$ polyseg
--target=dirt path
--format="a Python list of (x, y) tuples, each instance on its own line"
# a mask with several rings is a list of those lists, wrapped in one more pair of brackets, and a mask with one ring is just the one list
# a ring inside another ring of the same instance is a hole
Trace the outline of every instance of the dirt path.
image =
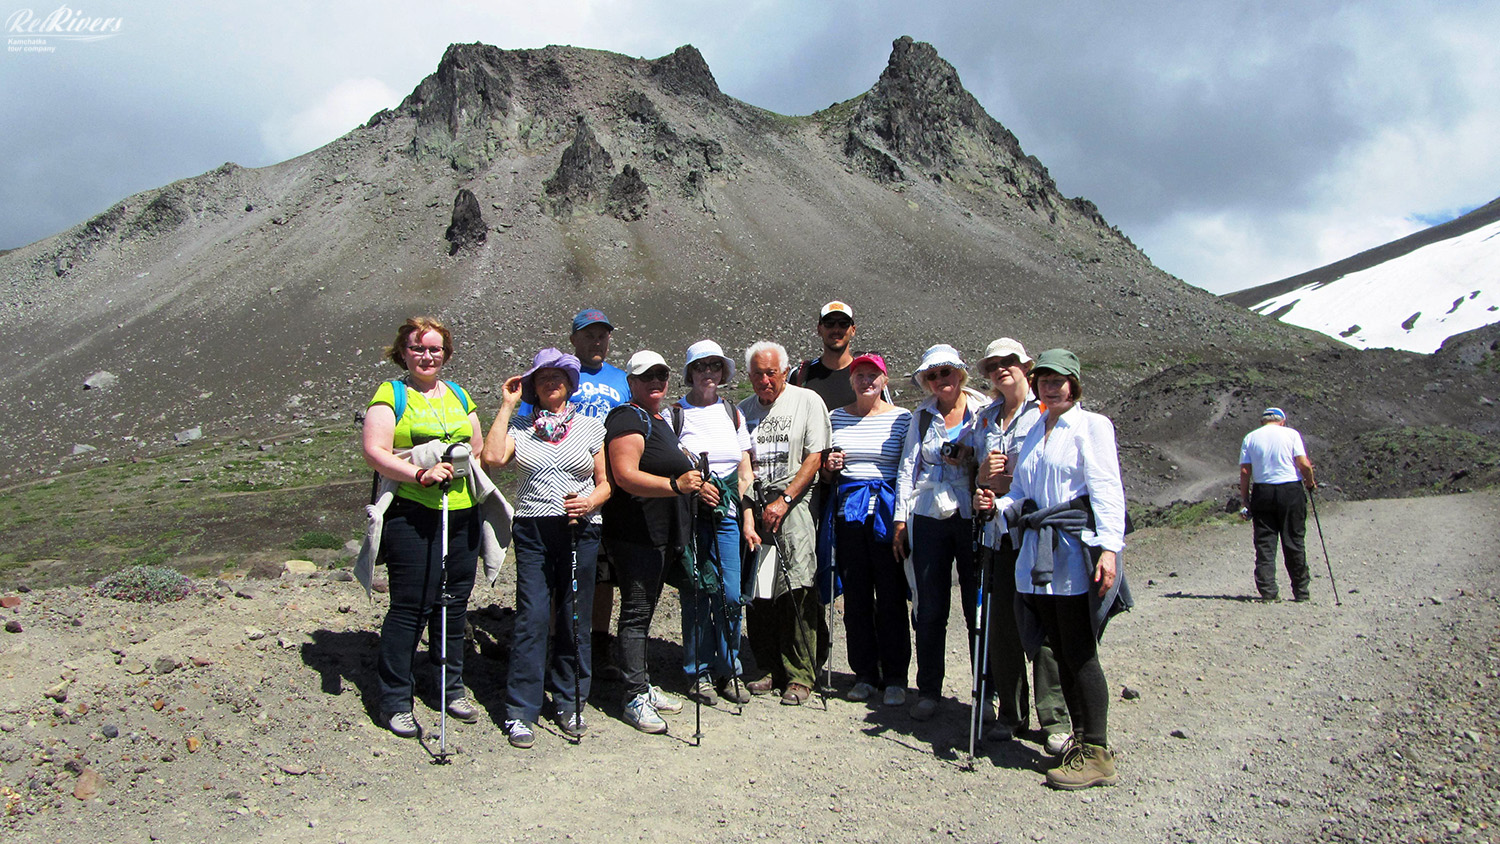
[[(0, 799), (8, 841), (401, 841), (507, 840), (1090, 841), (1496, 841), (1500, 690), (1496, 549), (1500, 544), (1500, 492), (1452, 497), (1323, 505), (1322, 517), (1343, 597), (1337, 608), (1319, 551), (1313, 604), (1251, 604), (1249, 527), (1214, 526), (1187, 531), (1145, 530), (1132, 536), (1126, 564), (1139, 604), (1106, 635), (1102, 657), (1112, 690), (1131, 685), (1142, 697), (1111, 703), (1111, 738), (1121, 756), (1121, 786), (1068, 795), (1043, 788), (1037, 745), (1019, 741), (985, 749), (976, 772), (964, 772), (966, 673), (962, 624), (951, 625), (946, 704), (934, 721), (919, 724), (900, 711), (835, 699), (792, 709), (757, 698), (741, 714), (704, 708), (702, 747), (691, 747), (692, 709), (673, 719), (670, 736), (640, 735), (619, 722), (616, 686), (596, 686), (588, 736), (576, 747), (545, 726), (531, 751), (512, 750), (498, 729), (504, 648), (509, 613), (500, 608), (478, 614), (481, 653), (470, 657), (468, 680), (490, 717), (451, 729), (458, 756), (447, 768), (428, 765), (419, 744), (397, 739), (370, 722), (375, 632), (384, 607), (366, 604), (356, 585), (316, 579), (249, 584), (253, 598), (197, 598), (164, 608), (117, 604), (73, 588), (31, 593), (4, 617), (22, 622), (24, 633), (0, 634)], [(659, 683), (680, 690), (674, 614), (658, 619), (653, 671)], [(86, 768), (103, 780), (92, 801), (72, 797)], [(75, 677), (64, 704), (41, 697), (66, 672)], [(848, 686), (840, 625), (834, 685)], [(512, 598), (485, 589), (474, 604), (511, 606)], [(162, 655), (186, 664), (169, 674), (154, 673)]]

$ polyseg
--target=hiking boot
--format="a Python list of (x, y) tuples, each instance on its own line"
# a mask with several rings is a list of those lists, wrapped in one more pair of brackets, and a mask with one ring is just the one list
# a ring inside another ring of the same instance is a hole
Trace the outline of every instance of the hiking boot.
[(1293, 601), (1299, 603), (1310, 602), (1312, 599), (1310, 594), (1304, 593), (1295, 595)]
[(406, 738), (418, 737), (420, 730), (411, 711), (387, 714), (387, 725), (391, 732), (399, 737)]
[(648, 689), (649, 700), (653, 708), (660, 713), (675, 714), (682, 712), (684, 705), (682, 701), (665, 693), (660, 687), (652, 685)]
[(1106, 747), (1089, 744), (1075, 744), (1065, 756), (1060, 764), (1046, 772), (1046, 784), (1052, 788), (1064, 790), (1076, 790), (1102, 785), (1114, 785), (1118, 780), (1113, 753)]
[(718, 693), (723, 699), (740, 706), (751, 701), (751, 694), (740, 677), (732, 677), (719, 682), (717, 689)]
[(587, 726), (580, 712), (567, 713), (558, 712), (556, 716), (556, 723), (561, 731), (570, 738), (577, 739), (582, 737), (587, 731)]
[(901, 706), (905, 704), (906, 700), (906, 688), (902, 686), (896, 686), (892, 685), (887, 687), (884, 692), (883, 703), (886, 706)]
[(503, 726), (507, 734), (509, 743), (514, 747), (521, 749), (527, 749), (533, 746), (535, 736), (532, 726), (524, 720), (512, 719), (505, 722)]
[(448, 715), (465, 723), (473, 724), (479, 720), (480, 710), (473, 700), (467, 697), (460, 697), (449, 701), (446, 706)]
[(687, 693), (688, 699), (706, 706), (716, 706), (719, 699), (713, 684), (707, 677), (699, 677)]
[(1270, 595), (1262, 595), (1255, 600), (1259, 603), (1268, 604), (1282, 602), (1279, 596), (1275, 594)]
[(783, 705), (796, 706), (800, 706), (810, 698), (811, 690), (808, 686), (794, 682), (790, 682), (780, 700)]
[(860, 681), (855, 683), (846, 695), (847, 700), (855, 702), (864, 702), (869, 700), (876, 692), (875, 686), (865, 681)]
[(1011, 741), (1016, 735), (1016, 729), (1008, 725), (996, 723), (989, 730), (985, 732), (983, 737), (986, 742), (1004, 742)]
[(912, 708), (910, 712), (911, 717), (915, 720), (924, 721), (930, 720), (936, 713), (938, 706), (938, 702), (935, 698), (922, 696)]
[(769, 674), (759, 679), (745, 683), (746, 689), (753, 695), (759, 696), (769, 694), (774, 690), (774, 680)]
[(636, 695), (624, 704), (623, 719), (637, 730), (648, 733), (657, 734), (666, 732), (667, 725), (651, 702), (651, 695), (649, 691)]

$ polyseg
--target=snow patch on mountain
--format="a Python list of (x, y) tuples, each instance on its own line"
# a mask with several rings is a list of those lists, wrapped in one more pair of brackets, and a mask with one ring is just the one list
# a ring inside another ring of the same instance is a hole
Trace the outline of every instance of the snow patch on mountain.
[(1312, 283), (1251, 306), (1258, 313), (1272, 315), (1283, 321), (1328, 334), (1358, 348), (1393, 348), (1432, 354), (1450, 336), (1500, 321), (1500, 221), (1466, 233), (1434, 243), (1370, 268), (1354, 272), (1327, 283)]

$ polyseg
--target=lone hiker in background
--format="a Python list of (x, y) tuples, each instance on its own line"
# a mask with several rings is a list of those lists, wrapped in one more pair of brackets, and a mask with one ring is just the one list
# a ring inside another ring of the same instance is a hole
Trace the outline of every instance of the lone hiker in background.
[(1275, 569), (1275, 558), (1279, 536), (1295, 602), (1310, 601), (1310, 574), (1304, 554), (1305, 521), (1307, 508), (1306, 495), (1298, 484), (1309, 490), (1315, 489), (1314, 471), (1300, 433), (1286, 426), (1286, 412), (1276, 406), (1263, 410), (1261, 427), (1244, 437), (1240, 453), (1240, 471), (1241, 517), (1254, 521), (1255, 579), (1261, 602), (1279, 601)]
[[(569, 340), (580, 365), (578, 384), (567, 400), (577, 411), (603, 422), (613, 408), (629, 401), (630, 389), (625, 371), (606, 362), (613, 325), (599, 309), (585, 308), (574, 316)], [(601, 544), (597, 557), (596, 587), (593, 592), (591, 648), (593, 658), (598, 664), (597, 676), (609, 680), (619, 680), (623, 676), (616, 665), (612, 637), (608, 634), (614, 605), (615, 573)], [(515, 418), (533, 416), (535, 411), (530, 402), (524, 402), (515, 410)]]

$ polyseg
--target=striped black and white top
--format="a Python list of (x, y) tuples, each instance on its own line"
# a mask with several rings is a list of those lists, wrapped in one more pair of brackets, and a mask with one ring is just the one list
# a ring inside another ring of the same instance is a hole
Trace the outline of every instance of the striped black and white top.
[[(594, 491), (594, 458), (603, 448), (605, 432), (603, 421), (580, 412), (575, 417), (567, 434), (560, 442), (553, 444), (538, 438), (533, 427), (534, 415), (525, 414), (512, 419), (509, 433), (515, 444), (513, 464), (521, 475), (514, 516), (524, 518), (565, 515), (563, 501), (566, 494), (588, 495)], [(600, 515), (597, 510), (588, 517), (591, 523), (600, 523)]]
[(894, 408), (883, 413), (860, 417), (841, 408), (831, 411), (832, 445), (843, 449), (844, 455), (843, 477), (852, 480), (882, 480), (895, 485), (904, 441), (912, 418), (910, 411), (900, 408)]

